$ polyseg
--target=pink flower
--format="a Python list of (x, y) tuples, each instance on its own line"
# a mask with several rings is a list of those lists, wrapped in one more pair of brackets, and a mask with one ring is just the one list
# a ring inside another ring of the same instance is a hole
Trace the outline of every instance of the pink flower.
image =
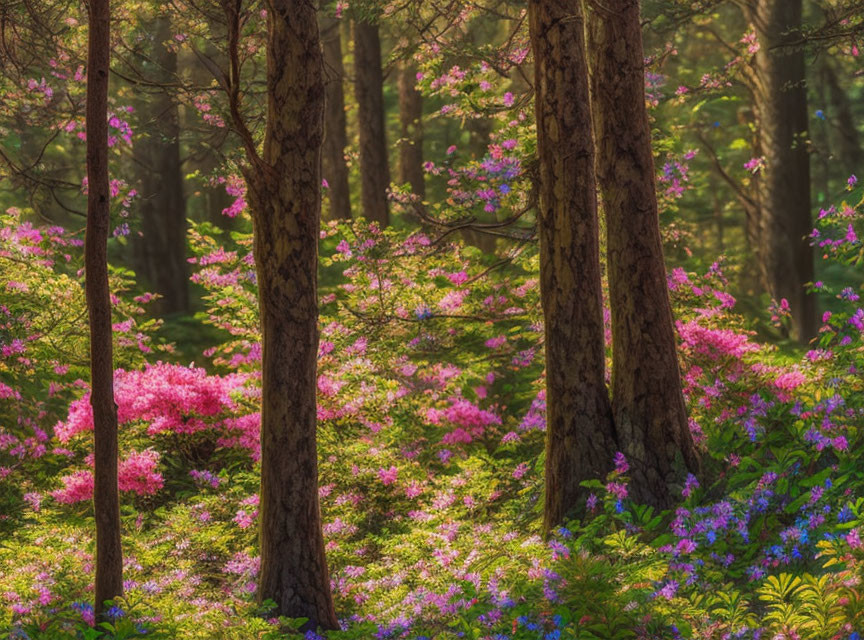
[(625, 474), (629, 469), (629, 464), (626, 459), (625, 455), (621, 452), (616, 452), (614, 456), (615, 471), (620, 474)]
[(396, 482), (398, 475), (399, 471), (397, 467), (392, 466), (388, 469), (380, 468), (377, 473), (379, 479), (385, 486), (390, 485)]
[(127, 458), (119, 463), (118, 470), (118, 479), (120, 491), (133, 492), (139, 495), (152, 495), (162, 488), (164, 484), (162, 475), (156, 471), (160, 457), (159, 453), (150, 449), (141, 452), (132, 451)]
[(790, 391), (796, 388), (805, 382), (806, 382), (806, 376), (799, 371), (790, 371), (780, 375), (775, 379), (774, 384), (777, 388), (786, 391)]
[(91, 472), (82, 470), (61, 478), (64, 485), (62, 489), (51, 492), (52, 497), (59, 502), (63, 504), (71, 504), (92, 499), (94, 484), (94, 479)]

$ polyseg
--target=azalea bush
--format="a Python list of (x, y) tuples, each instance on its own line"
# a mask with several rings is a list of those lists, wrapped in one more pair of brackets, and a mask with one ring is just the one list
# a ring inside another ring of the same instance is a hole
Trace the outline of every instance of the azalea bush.
[[(864, 625), (860, 583), (864, 574), (864, 463), (862, 455), (864, 314), (860, 301), (864, 194), (853, 176), (844, 200), (822, 210), (811, 239), (843, 286), (811, 285), (828, 304), (818, 339), (802, 353), (764, 343), (764, 335), (782, 336), (790, 306), (778, 299), (764, 312), (771, 326), (745, 319), (733, 294), (735, 259), (704, 264), (687, 249), (695, 232), (680, 210), (699, 179), (700, 156), (666, 125), (655, 128), (660, 199), (683, 381), (693, 434), (704, 468), (681, 484), (678, 508), (662, 514), (630, 500), (627, 458), (618, 453), (611, 476), (590, 482), (584, 519), (567, 523), (546, 540), (540, 537), (545, 432), (544, 349), (538, 251), (533, 238), (535, 130), (526, 91), (510, 77), (529, 53), (524, 28), (502, 48), (465, 58), (424, 42), (413, 55), (421, 89), (438, 107), (430, 120), (462, 124), (482, 116), (494, 121), (489, 143), (481, 152), (463, 135), (425, 167), (434, 198), (424, 203), (403, 184), (390, 193), (394, 209), (420, 226), (382, 229), (362, 221), (326, 223), (321, 231), (318, 403), (319, 491), (327, 556), (342, 630), (326, 634), (330, 640), (395, 639), (549, 640), (615, 638), (780, 638), (855, 639)], [(303, 622), (274, 619), (272, 603), (256, 603), (260, 373), (261, 355), (255, 267), (243, 179), (229, 166), (212, 184), (232, 197), (224, 213), (237, 222), (231, 232), (203, 222), (190, 227), (192, 278), (204, 302), (198, 318), (221, 336), (193, 366), (172, 361), (172, 348), (153, 338), (156, 327), (129, 271), (112, 271), (125, 594), (110, 610), (110, 621), (95, 627), (90, 576), (93, 571), (92, 446), (80, 237), (57, 227), (39, 227), (28, 213), (12, 208), (0, 217), (0, 528), (17, 529), (0, 547), (0, 638), (162, 638), (212, 639), (289, 638)], [(649, 104), (658, 119), (664, 107), (717, 94), (739, 63), (672, 91), (660, 70), (665, 51), (646, 76)], [(515, 222), (491, 254), (457, 240), (458, 225), (475, 220)], [(224, 129), (227, 113), (211, 91), (191, 96), (192, 105), (209, 128)], [(462, 51), (479, 8), (454, 15), (449, 51)], [(207, 36), (209, 26), (190, 17), (175, 36), (174, 48)], [(128, 145), (131, 130), (118, 106), (110, 124), (116, 146)], [(26, 94), (38, 105), (60, 108), (39, 81)], [(127, 208), (131, 186), (114, 182), (115, 211)], [(75, 140), (85, 135), (75, 117), (62, 130)], [(81, 77), (64, 67), (60, 72), (79, 93)], [(754, 176), (761, 167), (758, 157), (741, 165)], [(123, 221), (113, 243), (123, 247)]]
[[(0, 373), (0, 514), (0, 529), (13, 525), (12, 516), (22, 508), (22, 498), (37, 506), (45, 489), (57, 480), (52, 476), (68, 465), (73, 453), (56, 436), (55, 425), (66, 416), (70, 402), (79, 397), (86, 386), (82, 380), (88, 377), (88, 336), (86, 328), (81, 251), (81, 238), (59, 227), (35, 226), (21, 210), (12, 208), (0, 215)], [(115, 356), (119, 366), (141, 367), (148, 355), (165, 351), (150, 338), (159, 322), (145, 317), (145, 306), (152, 296), (132, 296), (132, 273), (115, 269), (111, 276), (114, 305)]]
[[(320, 494), (335, 597), (346, 629), (332, 638), (473, 638), (758, 637), (792, 630), (813, 638), (846, 637), (863, 624), (858, 585), (864, 556), (859, 535), (862, 513), (859, 449), (861, 332), (855, 296), (841, 289), (838, 309), (826, 316), (819, 344), (799, 360), (760, 343), (736, 312), (719, 263), (700, 273), (673, 269), (668, 282), (676, 307), (684, 379), (693, 433), (703, 453), (704, 470), (681, 487), (681, 507), (669, 514), (656, 513), (628, 499), (627, 461), (620, 455), (612, 478), (593, 483), (585, 520), (570, 523), (547, 542), (537, 537), (543, 456), (542, 328), (538, 310), (536, 250), (525, 245), (495, 262), (460, 244), (441, 244), (429, 235), (334, 223), (322, 231), (324, 281), (319, 356)], [(127, 539), (127, 598), (115, 612), (129, 632), (212, 639), (278, 633), (265, 608), (255, 604), (257, 489), (257, 310), (247, 235), (214, 236), (204, 226), (196, 230), (196, 280), (208, 289), (209, 318), (232, 337), (208, 353), (214, 370), (160, 363), (118, 370), (115, 379), (121, 434), (120, 478)], [(0, 554), (11, 581), (8, 624), (32, 634), (73, 637), (93, 619), (86, 592), (93, 555), (83, 550), (54, 565), (68, 543), (88, 550), (88, 434), (93, 425), (84, 383), (77, 384), (78, 395), (52, 429), (48, 444), (68, 449), (58, 484), (30, 499), (27, 517), (39, 523)], [(818, 238), (831, 238), (833, 259), (859, 260), (849, 228), (858, 225), (858, 210), (849, 206), (822, 216)]]

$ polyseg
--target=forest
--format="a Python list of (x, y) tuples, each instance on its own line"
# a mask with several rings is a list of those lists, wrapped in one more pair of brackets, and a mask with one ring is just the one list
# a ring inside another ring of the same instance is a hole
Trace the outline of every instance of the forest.
[(458, 640), (860, 640), (864, 631), (864, 65), (864, 0), (0, 0), (0, 639), (15, 640)]

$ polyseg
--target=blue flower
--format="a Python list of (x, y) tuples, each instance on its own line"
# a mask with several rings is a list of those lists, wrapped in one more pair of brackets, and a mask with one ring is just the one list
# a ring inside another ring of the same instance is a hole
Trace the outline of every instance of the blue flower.
[(114, 605), (107, 610), (106, 615), (108, 618), (115, 619), (121, 618), (125, 616), (125, 612), (118, 606)]

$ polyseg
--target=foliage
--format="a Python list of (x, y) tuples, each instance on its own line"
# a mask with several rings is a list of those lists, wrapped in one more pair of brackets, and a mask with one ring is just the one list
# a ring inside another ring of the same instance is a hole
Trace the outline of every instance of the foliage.
[[(814, 286), (826, 309), (818, 339), (803, 353), (779, 343), (789, 305), (760, 298), (747, 283), (748, 253), (740, 224), (716, 244), (704, 228), (742, 217), (740, 195), (748, 193), (761, 168), (739, 82), (758, 44), (726, 3), (646, 2), (651, 54), (646, 79), (658, 169), (658, 187), (686, 398), (704, 469), (681, 486), (678, 509), (659, 514), (628, 499), (628, 461), (619, 454), (611, 477), (590, 482), (586, 515), (544, 541), (539, 534), (545, 423), (543, 331), (538, 288), (539, 253), (533, 241), (535, 140), (525, 14), (518, 2), (439, 9), (428, 3), (358, 5), (351, 10), (377, 15), (396, 35), (392, 58), (413, 57), (439, 154), (427, 155), (428, 201), (395, 184), (391, 198), (400, 222), (387, 230), (359, 221), (327, 223), (321, 230), (319, 393), (320, 496), (329, 566), (342, 629), (326, 636), (332, 640), (383, 638), (502, 640), (632, 638), (772, 638), (857, 639), (864, 626), (864, 573), (863, 312), (860, 301), (864, 192), (854, 176), (839, 182), (831, 168), (813, 241), (825, 260)], [(158, 328), (129, 269), (112, 268), (126, 600), (113, 603), (112, 621), (94, 627), (90, 585), (94, 559), (87, 342), (79, 234), (36, 224), (53, 185), (81, 197), (82, 28), (73, 10), (61, 36), (48, 40), (50, 73), (2, 74), (1, 147), (17, 167), (31, 165), (21, 131), (28, 128), (52, 140), (26, 177), (6, 167), (10, 181), (29, 184), (31, 208), (0, 213), (0, 621), (0, 638), (164, 638), (207, 640), (292, 637), (303, 621), (274, 619), (272, 603), (256, 604), (260, 334), (252, 241), (235, 141), (225, 142), (218, 167), (190, 172), (189, 183), (209, 193), (225, 190), (231, 231), (200, 220), (190, 230), (192, 276), (204, 308), (195, 317), (218, 337), (191, 366), (168, 361), (174, 349), (151, 338)], [(173, 16), (174, 39), (163, 45), (217, 64), (224, 52), (224, 11), (190, 9)], [(258, 3), (246, 3), (242, 22), (243, 110), (257, 144), (265, 14)], [(226, 134), (230, 108), (218, 81), (200, 83), (180, 74), (176, 96), (208, 142)], [(113, 96), (113, 167), (120, 174), (139, 125), (124, 87)], [(167, 10), (147, 2), (123, 3), (118, 39), (123, 45), (147, 39), (146, 20)], [(123, 255), (135, 186), (117, 177), (112, 255)], [(499, 232), (494, 253), (466, 245), (455, 235), (479, 220)], [(853, 67), (858, 50), (842, 40), (830, 51), (839, 68)], [(492, 10), (506, 27), (476, 44)], [(469, 131), (478, 121), (492, 129), (487, 141)], [(50, 177), (42, 170), (69, 160), (73, 167)], [(838, 185), (845, 190), (833, 207), (826, 200)], [(7, 197), (24, 202), (21, 187)]]

